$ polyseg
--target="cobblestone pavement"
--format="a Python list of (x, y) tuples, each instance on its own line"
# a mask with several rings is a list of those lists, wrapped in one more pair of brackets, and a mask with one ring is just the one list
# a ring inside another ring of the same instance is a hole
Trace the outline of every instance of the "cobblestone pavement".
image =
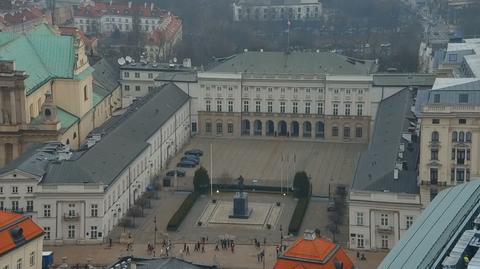
[[(366, 149), (366, 144), (312, 142), (285, 140), (275, 140), (216, 138), (210, 138), (194, 137), (185, 148), (190, 149), (195, 148), (203, 150), (204, 154), (201, 158), (201, 165), (210, 171), (210, 144), (212, 144), (213, 154), (213, 177), (214, 183), (234, 183), (233, 179), (238, 178), (241, 174), (245, 179), (245, 184), (252, 184), (252, 179), (257, 179), (259, 185), (280, 186), (283, 182), (284, 186), (291, 185), (295, 171), (306, 171), (311, 178), (314, 195), (327, 196), (330, 185), (340, 184), (351, 185), (359, 153)], [(191, 189), (194, 168), (186, 168), (187, 177), (177, 179), (179, 189)], [(174, 167), (182, 156), (182, 151), (171, 161), (170, 168)]]

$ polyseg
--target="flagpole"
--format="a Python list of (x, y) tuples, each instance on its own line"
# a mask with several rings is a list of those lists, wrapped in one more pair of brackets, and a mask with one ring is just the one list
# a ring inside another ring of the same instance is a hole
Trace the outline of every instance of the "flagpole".
[(211, 142), (210, 145), (210, 196), (213, 197), (213, 146)]
[(283, 155), (282, 153), (281, 162), (281, 190), (280, 192), (282, 195), (283, 191)]
[(287, 23), (288, 27), (287, 36), (287, 52), (289, 52), (290, 42), (290, 27), (291, 25), (290, 18)]

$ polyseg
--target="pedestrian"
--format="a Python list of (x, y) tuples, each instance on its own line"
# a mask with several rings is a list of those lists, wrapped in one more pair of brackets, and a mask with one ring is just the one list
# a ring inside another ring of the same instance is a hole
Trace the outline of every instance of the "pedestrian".
[(186, 251), (187, 255), (189, 255), (190, 254), (189, 247), (190, 246), (187, 246)]
[(260, 261), (260, 254), (261, 253), (257, 254), (257, 263), (261, 262)]
[(183, 251), (186, 252), (186, 251), (187, 246), (185, 242), (184, 244)]
[(112, 238), (109, 238), (109, 246), (111, 249), (112, 245)]
[(360, 258), (360, 254), (357, 250), (356, 256), (358, 260)]
[(276, 252), (278, 257), (279, 251), (279, 245), (276, 246)]
[(219, 251), (219, 247), (217, 242), (216, 244), (215, 249), (215, 251)]
[(363, 261), (366, 261), (366, 258), (364, 254), (362, 252), (361, 256), (361, 260)]
[(206, 245), (202, 244), (202, 248), (201, 249), (202, 253), (205, 253), (205, 246)]
[(264, 237), (264, 245), (266, 245), (266, 237)]

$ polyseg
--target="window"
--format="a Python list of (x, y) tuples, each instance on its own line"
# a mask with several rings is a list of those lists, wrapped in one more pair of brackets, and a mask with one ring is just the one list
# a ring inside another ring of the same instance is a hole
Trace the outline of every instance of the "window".
[(280, 102), (280, 113), (285, 113), (285, 102), (281, 101), (283, 102)]
[(206, 106), (206, 111), (209, 112), (211, 111), (211, 101), (210, 100), (206, 100), (205, 102)]
[(148, 73), (148, 78), (152, 79), (153, 77), (153, 73)]
[(406, 216), (406, 229), (409, 229), (413, 224), (413, 216)]
[(457, 60), (457, 54), (449, 54), (448, 56), (449, 62), (456, 62)]
[(33, 212), (33, 202), (32, 200), (28, 200), (27, 202), (26, 209), (27, 212)]
[(135, 91), (140, 91), (141, 89), (142, 88), (138, 85), (136, 86), (135, 87)]
[(432, 119), (432, 124), (440, 124), (440, 119)]
[(258, 92), (260, 92), (260, 87), (257, 87), (256, 90)]
[(451, 168), (451, 181), (453, 182), (455, 179), (455, 168)]
[(456, 180), (459, 181), (463, 182), (465, 179), (465, 170), (461, 169), (457, 169), (456, 174)]
[(468, 149), (466, 151), (466, 160), (470, 160), (471, 156), (471, 151), (472, 150)]
[(438, 160), (438, 149), (432, 149), (431, 152), (431, 160)]
[(12, 186), (12, 193), (16, 194), (17, 192), (18, 194), (18, 187), (16, 186)]
[(153, 90), (153, 86), (148, 86), (147, 90), (148, 88), (148, 92), (151, 92)]
[(430, 168), (430, 182), (432, 185), (436, 185), (438, 182), (438, 169), (436, 168)]
[(349, 104), (345, 104), (345, 115), (348, 116), (350, 115), (351, 105)]
[(3, 210), (4, 208), (4, 201), (2, 200), (0, 200), (0, 210)]
[(358, 116), (362, 116), (363, 114), (363, 104), (357, 104), (357, 114)]
[(465, 138), (465, 133), (462, 131), (459, 132), (459, 137), (458, 138), (459, 142), (464, 142)]
[(364, 221), (364, 216), (363, 212), (357, 212), (356, 215), (356, 222), (358, 226), (363, 226), (364, 224), (363, 225)]
[(228, 91), (233, 91), (233, 88), (232, 87), (228, 87)]
[(193, 133), (197, 132), (197, 123), (196, 122), (192, 122), (192, 126), (191, 129), (192, 127), (192, 132), (195, 132)]
[(466, 142), (471, 142), (472, 140), (472, 133), (470, 132), (466, 132)]
[(244, 112), (248, 112), (249, 110), (249, 101), (247, 100), (246, 99), (243, 103), (243, 110)]
[(333, 115), (338, 115), (338, 104), (333, 104)]
[(211, 133), (212, 129), (212, 124), (210, 122), (206, 122), (205, 129), (205, 130), (207, 133)]
[(466, 171), (466, 177), (465, 175), (466, 181), (470, 181), (470, 169), (467, 168)]
[(466, 119), (459, 119), (459, 124), (466, 124), (467, 123)]
[(293, 102), (292, 105), (292, 113), (297, 114), (298, 112), (298, 102)]
[(388, 214), (382, 213), (380, 217), (380, 222), (382, 223), (379, 223), (383, 226), (388, 226)]
[(228, 123), (227, 126), (227, 132), (231, 134), (232, 132), (233, 134), (233, 123)]
[(222, 134), (223, 132), (223, 124), (219, 122), (220, 123), (216, 123), (216, 133), (218, 134)]
[(343, 137), (346, 138), (350, 138), (350, 127), (346, 126), (345, 126), (343, 130)]
[(318, 103), (317, 104), (317, 113), (318, 115), (322, 115), (324, 110), (323, 108), (323, 104), (324, 103), (320, 102)]
[(219, 86), (217, 86), (217, 91), (221, 91), (223, 89)]
[(363, 128), (361, 127), (356, 127), (355, 131), (355, 135), (357, 138), (361, 138), (363, 135)]
[(50, 227), (43, 227), (44, 231), (44, 240), (50, 240)]
[(297, 93), (298, 92), (298, 88), (294, 88), (294, 93)]
[(98, 235), (98, 230), (97, 226), (91, 226), (91, 234), (90, 232), (91, 236), (91, 239), (96, 239)]
[(432, 132), (431, 137), (431, 141), (434, 142), (438, 142), (439, 140), (439, 133), (437, 131), (433, 131), (435, 132)]
[(44, 212), (43, 216), (46, 217), (51, 217), (51, 205), (47, 204), (45, 204), (44, 207)]
[(34, 266), (35, 264), (35, 252), (31, 252), (30, 255), (29, 259), (30, 263), (30, 266)]
[(3, 193), (3, 186), (0, 186), (0, 194)]
[(22, 259), (21, 258), (17, 260), (17, 262), (16, 269), (22, 269)]
[(453, 133), (452, 131), (452, 142), (456, 142), (458, 139), (458, 134), (455, 130)]
[(281, 92), (284, 93), (285, 92), (285, 88), (281, 88)]
[(221, 100), (217, 100), (217, 112), (222, 112), (222, 101)]
[(309, 102), (308, 102), (306, 103), (305, 104), (305, 114), (310, 114), (310, 109), (311, 107)]
[(140, 78), (140, 73), (139, 72), (135, 72), (135, 78)]
[(84, 86), (84, 101), (87, 101), (88, 99), (88, 91), (87, 86)]
[(456, 152), (456, 151), (453, 147), (451, 154), (451, 160), (455, 160)]
[(339, 131), (337, 126), (333, 126), (335, 127), (332, 127), (332, 135), (333, 137), (337, 137), (338, 135), (338, 131)]
[(358, 234), (357, 237), (357, 247), (360, 248), (364, 248), (365, 244), (364, 246), (364, 235)]
[(129, 72), (124, 72), (124, 77), (128, 78), (129, 76)]
[(459, 103), (468, 103), (468, 94), (459, 94)]
[(382, 235), (381, 238), (381, 245), (383, 249), (388, 249), (388, 235)]
[(71, 239), (75, 238), (75, 225), (69, 225), (68, 228), (68, 238)]
[(98, 205), (96, 204), (91, 204), (91, 216), (93, 217), (97, 217), (98, 215)]
[(233, 112), (233, 101), (228, 101), (228, 112)]
[(273, 111), (273, 102), (269, 101), (268, 103), (267, 101), (267, 111), (270, 113), (274, 112)]
[(255, 111), (257, 112), (261, 112), (261, 102), (260, 101), (256, 101)]
[(129, 91), (130, 90), (130, 86), (128, 85), (124, 85), (124, 89), (125, 91)]
[(13, 200), (12, 202), (11, 200), (12, 208), (10, 208), (14, 211), (18, 211), (19, 209), (19, 201)]
[(440, 94), (434, 94), (434, 103), (440, 103)]

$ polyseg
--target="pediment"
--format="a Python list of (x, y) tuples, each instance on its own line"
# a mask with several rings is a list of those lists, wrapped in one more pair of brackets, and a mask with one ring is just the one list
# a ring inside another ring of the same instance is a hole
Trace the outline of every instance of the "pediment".
[(9, 171), (2, 174), (0, 174), (0, 181), (5, 180), (10, 180), (8, 181), (15, 180), (34, 180), (38, 181), (38, 176), (16, 169)]

